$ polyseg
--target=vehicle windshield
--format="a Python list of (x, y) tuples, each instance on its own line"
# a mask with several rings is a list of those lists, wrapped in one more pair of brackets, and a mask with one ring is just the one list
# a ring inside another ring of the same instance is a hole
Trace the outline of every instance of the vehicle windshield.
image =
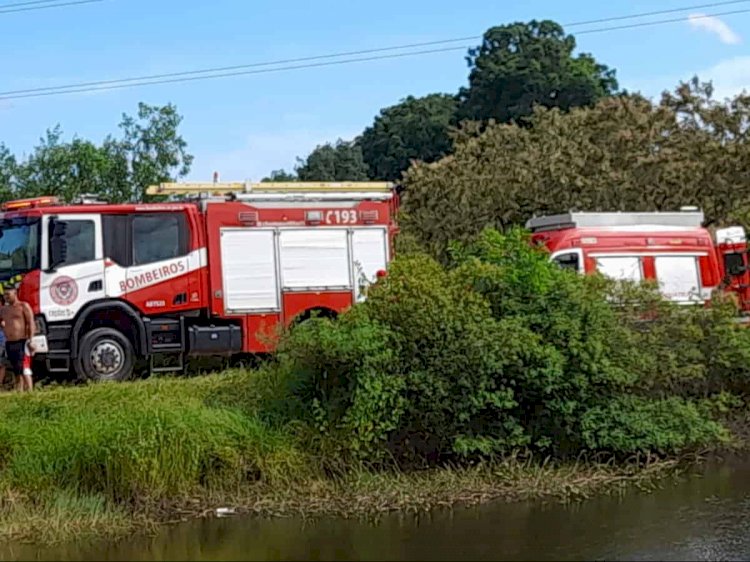
[(19, 274), (23, 274), (40, 267), (40, 222), (38, 218), (23, 217), (11, 219), (0, 219), (0, 281), (5, 280)]

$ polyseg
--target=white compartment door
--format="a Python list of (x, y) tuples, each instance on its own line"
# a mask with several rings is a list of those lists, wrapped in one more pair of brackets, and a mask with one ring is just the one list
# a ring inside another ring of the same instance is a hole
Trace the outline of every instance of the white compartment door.
[(277, 263), (275, 247), (275, 235), (273, 230), (243, 229), (221, 229), (221, 250), (224, 302), (224, 307), (227, 312), (244, 312), (279, 309), (279, 290), (277, 276)]
[(388, 246), (386, 228), (369, 228), (367, 229), (356, 229), (352, 231), (352, 255), (357, 301), (363, 301), (365, 297), (365, 288), (376, 280), (378, 270), (386, 270), (388, 258)]
[(319, 229), (293, 229), (280, 231), (280, 255), (282, 278), (282, 289), (287, 290), (336, 289), (346, 290), (352, 287), (347, 229)]

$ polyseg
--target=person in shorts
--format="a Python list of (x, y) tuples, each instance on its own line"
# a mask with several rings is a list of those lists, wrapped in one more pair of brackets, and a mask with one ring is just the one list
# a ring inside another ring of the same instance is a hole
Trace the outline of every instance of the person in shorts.
[(19, 300), (15, 287), (5, 287), (4, 293), (5, 304), (2, 308), (1, 325), (5, 335), (5, 347), (7, 360), (16, 377), (17, 384), (16, 388), (23, 391), (32, 391), (33, 383), (31, 367), (31, 357), (33, 353), (32, 339), (35, 333), (35, 324), (31, 307), (25, 302)]
[[(4, 385), (6, 374), (6, 369), (9, 365), (5, 345), (6, 340), (4, 330), (0, 324), (0, 389)], [(0, 315), (5, 303), (4, 296), (0, 294)]]

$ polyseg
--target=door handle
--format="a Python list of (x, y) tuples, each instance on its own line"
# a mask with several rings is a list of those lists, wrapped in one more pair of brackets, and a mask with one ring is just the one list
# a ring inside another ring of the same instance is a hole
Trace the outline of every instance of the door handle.
[(102, 290), (102, 281), (100, 280), (94, 280), (96, 281), (91, 281), (88, 288), (88, 292), (94, 292)]

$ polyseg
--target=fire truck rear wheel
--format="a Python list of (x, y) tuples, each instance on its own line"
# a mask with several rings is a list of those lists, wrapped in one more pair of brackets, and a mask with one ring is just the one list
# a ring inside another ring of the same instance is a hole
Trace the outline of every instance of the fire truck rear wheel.
[(110, 328), (99, 328), (85, 334), (81, 340), (76, 365), (76, 371), (80, 378), (97, 382), (102, 381), (124, 381), (131, 377), (135, 363), (135, 354), (133, 346), (129, 339), (120, 332)]

